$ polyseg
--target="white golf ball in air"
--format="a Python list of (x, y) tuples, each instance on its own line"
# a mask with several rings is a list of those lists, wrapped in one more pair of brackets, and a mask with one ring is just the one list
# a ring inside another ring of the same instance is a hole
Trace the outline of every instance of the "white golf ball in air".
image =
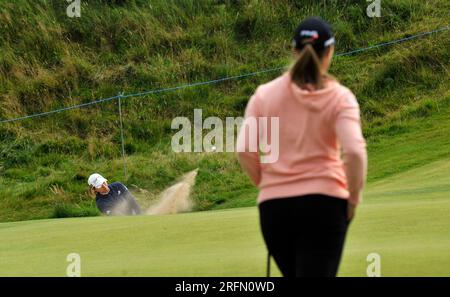
[(212, 151), (215, 152), (216, 150), (216, 146), (212, 146)]

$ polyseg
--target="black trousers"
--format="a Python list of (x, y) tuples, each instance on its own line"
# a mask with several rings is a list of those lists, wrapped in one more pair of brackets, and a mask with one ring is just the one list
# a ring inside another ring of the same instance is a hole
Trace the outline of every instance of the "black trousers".
[(266, 245), (282, 273), (286, 277), (318, 276), (327, 277), (333, 277), (337, 274), (349, 222), (347, 218), (347, 201), (343, 199), (319, 194), (294, 197), (270, 199), (259, 204), (260, 226)]

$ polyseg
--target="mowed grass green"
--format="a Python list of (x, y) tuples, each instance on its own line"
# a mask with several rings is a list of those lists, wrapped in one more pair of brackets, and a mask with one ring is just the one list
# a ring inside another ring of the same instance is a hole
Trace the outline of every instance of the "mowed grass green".
[[(65, 276), (68, 253), (80, 253), (82, 276), (265, 276), (266, 251), (259, 227), (257, 207), (231, 209), (197, 212), (172, 215), (128, 217), (100, 217), (40, 220), (6, 223), (0, 224), (0, 276)], [(364, 200), (350, 228), (339, 276), (365, 276), (368, 263), (365, 259), (369, 253), (378, 253), (381, 257), (381, 276), (450, 276), (450, 238), (449, 234), (450, 184), (447, 174), (450, 170), (450, 159), (445, 159), (368, 184)], [(280, 276), (278, 269), (272, 264), (272, 275)]]

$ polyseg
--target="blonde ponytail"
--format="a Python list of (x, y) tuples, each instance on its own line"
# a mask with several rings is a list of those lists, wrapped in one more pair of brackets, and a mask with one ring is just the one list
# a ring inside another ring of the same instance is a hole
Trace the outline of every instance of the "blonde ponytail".
[(314, 85), (316, 89), (320, 89), (324, 87), (324, 82), (326, 74), (323, 73), (321, 61), (319, 57), (311, 44), (306, 44), (300, 53), (300, 55), (295, 63), (291, 68), (291, 80), (301, 87), (308, 83)]

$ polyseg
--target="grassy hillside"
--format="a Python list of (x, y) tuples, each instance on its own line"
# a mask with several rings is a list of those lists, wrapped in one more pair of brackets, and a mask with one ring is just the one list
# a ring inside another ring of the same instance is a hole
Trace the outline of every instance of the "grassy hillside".
[[(319, 15), (329, 20), (335, 27), (338, 53), (448, 25), (450, 6), (447, 1), (437, 0), (422, 2), (403, 0), (383, 2), (383, 17), (370, 19), (365, 15), (366, 1), (346, 1), (338, 5), (333, 1), (265, 1), (83, 1), (81, 18), (67, 18), (64, 1), (30, 1), (0, 2), (0, 118), (6, 119), (116, 95), (120, 91), (128, 93), (220, 78), (288, 64), (291, 34), (298, 22), (307, 15)], [(123, 103), (128, 175), (124, 177), (120, 148), (120, 137), (117, 102), (110, 102), (86, 108), (18, 122), (0, 125), (0, 221), (7, 221), (53, 217), (96, 215), (92, 200), (86, 193), (86, 177), (93, 171), (104, 173), (111, 181), (121, 180), (139, 195), (138, 189), (145, 189), (152, 195), (158, 193), (184, 173), (198, 167), (199, 174), (193, 197), (197, 204), (196, 209), (202, 210), (254, 205), (256, 191), (241, 172), (232, 154), (176, 154), (170, 151), (171, 121), (176, 116), (193, 117), (193, 108), (203, 108), (203, 116), (241, 116), (248, 99), (258, 85), (274, 78), (281, 73), (272, 72), (244, 79), (137, 98), (127, 98)], [(348, 57), (335, 58), (331, 72), (355, 92), (361, 105), (365, 132), (369, 145), (369, 178), (371, 182), (448, 156), (450, 103), (449, 83), (450, 35), (447, 31), (428, 37)], [(146, 203), (149, 198), (141, 194), (141, 202)]]
[[(66, 258), (69, 253), (78, 253), (81, 258), (81, 276), (265, 276), (266, 250), (259, 228), (257, 208), (253, 207), (231, 209), (159, 216), (77, 218), (4, 223), (0, 224), (0, 276), (65, 276), (67, 265)], [(448, 214), (450, 207), (450, 189), (447, 173), (450, 169), (450, 159), (445, 159), (379, 180), (368, 187), (365, 199), (351, 225), (339, 274), (341, 276), (366, 276), (367, 263), (366, 258), (369, 253), (378, 253), (381, 258), (381, 276), (450, 276), (450, 262), (448, 228)], [(280, 275), (276, 265), (272, 263), (272, 276)]]

